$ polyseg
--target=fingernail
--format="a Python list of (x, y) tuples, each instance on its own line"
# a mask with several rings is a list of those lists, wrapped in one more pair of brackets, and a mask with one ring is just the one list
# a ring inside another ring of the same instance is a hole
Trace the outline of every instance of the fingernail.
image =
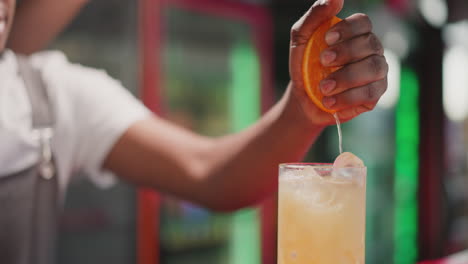
[(325, 50), (321, 55), (321, 60), (323, 65), (327, 65), (331, 63), (335, 60), (337, 56), (336, 52), (328, 50)]
[(332, 107), (336, 104), (336, 99), (333, 97), (324, 97), (323, 102), (323, 103), (325, 107), (330, 109)]
[(325, 37), (325, 41), (326, 41), (328, 45), (331, 45), (335, 43), (339, 40), (340, 36), (341, 35), (337, 32), (331, 31), (333, 32), (328, 32)]
[(328, 79), (329, 80), (322, 80), (320, 83), (320, 88), (323, 94), (327, 95), (328, 94), (334, 89), (336, 85), (336, 82), (337, 81)]
[(320, 6), (320, 5), (324, 5), (328, 4), (328, 0), (317, 0), (313, 5), (313, 7)]

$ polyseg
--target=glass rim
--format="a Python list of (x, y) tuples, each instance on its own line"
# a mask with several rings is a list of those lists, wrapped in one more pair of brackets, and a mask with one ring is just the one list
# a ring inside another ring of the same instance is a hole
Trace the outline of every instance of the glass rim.
[[(314, 168), (329, 169), (334, 169), (333, 167), (333, 163), (313, 163), (301, 162), (298, 162), (294, 163), (283, 163), (279, 164), (279, 168), (290, 169), (300, 169), (310, 167)], [(339, 169), (367, 169), (366, 165), (361, 167), (350, 167), (336, 168)]]

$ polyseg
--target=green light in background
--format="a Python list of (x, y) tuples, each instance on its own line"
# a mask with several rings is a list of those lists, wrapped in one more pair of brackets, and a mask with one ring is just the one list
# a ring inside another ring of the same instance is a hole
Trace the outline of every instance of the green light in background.
[(419, 85), (417, 77), (413, 70), (403, 67), (401, 75), (401, 90), (399, 102), (396, 111), (396, 152), (395, 187), (394, 250), (394, 264), (412, 264), (416, 263), (418, 251), (417, 243), (418, 227), (418, 201), (417, 197), (418, 187), (419, 165)]
[(236, 132), (240, 131), (257, 121), (260, 116), (261, 98), (260, 66), (258, 57), (251, 43), (240, 42), (235, 45), (232, 52), (231, 57), (232, 84), (230, 98), (230, 111), (232, 119), (232, 130)]
[[(231, 61), (232, 83), (230, 98), (230, 110), (232, 121), (232, 130), (236, 132), (246, 128), (253, 123), (260, 117), (261, 99), (260, 62), (252, 43), (243, 42), (239, 42), (234, 45), (231, 55)], [(258, 210), (252, 209), (245, 209), (234, 214), (232, 226), (232, 235), (230, 243), (230, 264), (259, 264), (261, 261), (261, 247), (259, 219), (259, 215)]]

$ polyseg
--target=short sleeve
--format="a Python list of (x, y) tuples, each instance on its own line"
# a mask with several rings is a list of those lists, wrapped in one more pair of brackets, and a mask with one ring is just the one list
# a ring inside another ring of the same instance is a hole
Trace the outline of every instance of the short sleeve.
[(47, 67), (44, 78), (55, 88), (56, 111), (62, 120), (59, 125), (64, 126), (62, 140), (72, 140), (70, 156), (73, 170), (84, 172), (94, 182), (100, 186), (104, 187), (112, 185), (115, 180), (112, 174), (102, 169), (103, 163), (115, 144), (128, 128), (138, 121), (149, 117), (151, 113), (148, 109), (116, 80), (110, 77), (106, 72), (70, 63), (64, 59), (56, 59)]

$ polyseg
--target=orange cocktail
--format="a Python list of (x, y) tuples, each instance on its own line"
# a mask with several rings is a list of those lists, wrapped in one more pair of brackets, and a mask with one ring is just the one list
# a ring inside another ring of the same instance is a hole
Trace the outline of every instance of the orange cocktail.
[(366, 180), (366, 167), (334, 168), (330, 165), (297, 164), (284, 164), (280, 166), (279, 187), (279, 205), (278, 214), (279, 218), (278, 241), (278, 264), (364, 264), (365, 250), (365, 210)]

